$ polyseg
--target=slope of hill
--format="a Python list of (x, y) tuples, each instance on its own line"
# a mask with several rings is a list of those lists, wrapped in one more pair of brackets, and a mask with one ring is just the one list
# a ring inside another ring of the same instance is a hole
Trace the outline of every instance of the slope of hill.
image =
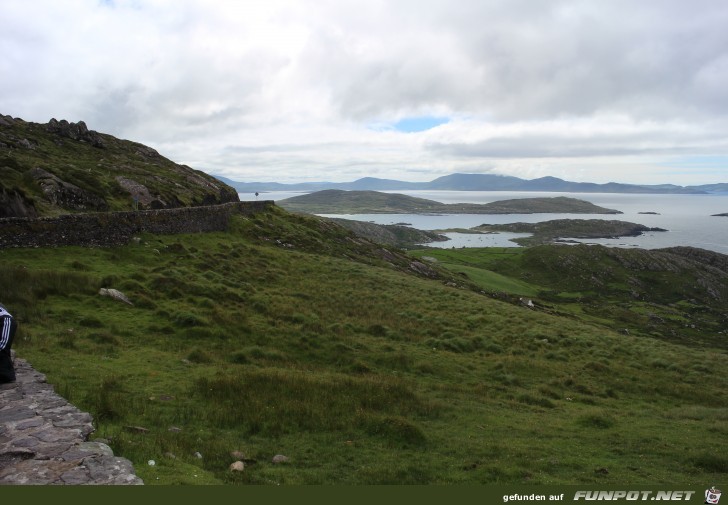
[(447, 204), (406, 195), (371, 191), (326, 190), (277, 201), (278, 205), (290, 211), (318, 214), (371, 214), (375, 213), (398, 214), (523, 214), (540, 213), (621, 214), (616, 210), (603, 208), (586, 201), (566, 197), (513, 199), (481, 204), (462, 203)]
[[(15, 348), (69, 400), (95, 417), (98, 436), (108, 440), (116, 454), (134, 461), (136, 472), (147, 484), (483, 484), (704, 485), (722, 478), (728, 468), (727, 443), (728, 376), (717, 372), (728, 357), (726, 349), (652, 337), (648, 332), (625, 335), (588, 321), (592, 315), (570, 313), (563, 317), (507, 301), (515, 297), (497, 296), (466, 278), (360, 238), (330, 221), (274, 209), (251, 217), (236, 216), (227, 232), (170, 236), (144, 235), (127, 246), (108, 248), (9, 249), (0, 251), (0, 293), (21, 322)], [(600, 271), (614, 269), (615, 260), (600, 255), (568, 268), (581, 276), (569, 289), (602, 292), (613, 282), (629, 284), (629, 279), (605, 277)], [(553, 256), (546, 266), (533, 266), (522, 257), (528, 272), (558, 275), (564, 262)], [(122, 290), (131, 305), (98, 295), (101, 287)], [(635, 259), (619, 268), (645, 270), (657, 279), (662, 273)], [(523, 283), (525, 271), (504, 266), (503, 273)], [(704, 282), (685, 273), (673, 289)], [(650, 279), (638, 277), (637, 293), (647, 293)], [(229, 471), (234, 460), (245, 462), (244, 472)], [(607, 285), (590, 284), (593, 274)]]
[(416, 229), (406, 225), (380, 225), (368, 222), (336, 218), (332, 218), (333, 221), (357, 234), (357, 235), (378, 243), (401, 248), (409, 248), (421, 244), (444, 241), (449, 239), (443, 235), (429, 231)]
[[(506, 289), (510, 294), (535, 297), (539, 306), (634, 334), (646, 335), (694, 346), (728, 349), (728, 313), (724, 310), (728, 297), (728, 256), (710, 251), (687, 247), (677, 247), (654, 250), (628, 249), (581, 245), (569, 246), (545, 245), (520, 249), (419, 250), (413, 254), (438, 260), (437, 264), (465, 274), (484, 289)], [(494, 275), (515, 281), (510, 288), (502, 288), (501, 281), (490, 287)]]
[(51, 119), (47, 125), (29, 122), (7, 116), (0, 116), (0, 217), (33, 217), (78, 212), (195, 206), (239, 201), (237, 192), (215, 178), (192, 168), (174, 163), (147, 146), (89, 130), (83, 122), (73, 123)]

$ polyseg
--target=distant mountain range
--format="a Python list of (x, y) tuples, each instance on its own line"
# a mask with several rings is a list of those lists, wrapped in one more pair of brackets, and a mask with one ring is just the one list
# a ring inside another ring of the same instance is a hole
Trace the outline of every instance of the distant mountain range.
[(437, 178), (428, 182), (413, 182), (367, 177), (351, 182), (338, 183), (328, 182), (317, 182), (290, 184), (271, 182), (239, 182), (223, 177), (215, 176), (220, 180), (241, 193), (276, 191), (292, 191), (313, 192), (327, 189), (384, 191), (389, 190), (446, 190), (469, 191), (527, 191), (589, 193), (636, 193), (669, 194), (703, 194), (728, 192), (728, 183), (690, 186), (681, 186), (669, 184), (653, 185), (640, 185), (613, 183), (599, 184), (567, 181), (554, 177), (545, 177), (529, 180), (511, 176), (488, 174), (461, 174), (457, 173)]

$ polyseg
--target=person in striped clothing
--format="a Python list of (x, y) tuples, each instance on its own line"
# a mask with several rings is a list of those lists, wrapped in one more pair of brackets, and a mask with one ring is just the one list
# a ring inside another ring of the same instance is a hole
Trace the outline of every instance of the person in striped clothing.
[(17, 327), (17, 322), (2, 304), (0, 304), (0, 384), (14, 382), (16, 378), (10, 351), (13, 340)]

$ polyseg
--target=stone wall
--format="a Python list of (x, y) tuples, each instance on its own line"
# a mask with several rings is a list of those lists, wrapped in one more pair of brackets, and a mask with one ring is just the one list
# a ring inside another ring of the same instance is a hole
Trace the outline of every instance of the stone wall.
[(52, 385), (47, 383), (44, 375), (34, 370), (24, 359), (14, 359), (16, 382), (0, 385), (0, 485), (140, 485), (144, 483), (135, 473), (132, 463), (127, 459), (114, 456), (113, 450), (101, 439), (90, 441), (89, 436), (94, 430), (91, 414), (81, 411), (56, 394)]
[(218, 205), (155, 210), (69, 214), (56, 217), (34, 218), (0, 218), (0, 248), (21, 247), (53, 247), (73, 245), (91, 247), (102, 247), (126, 244), (138, 233), (169, 234), (194, 233), (226, 230), (231, 216), (236, 214), (251, 215), (265, 210), (274, 205), (274, 201), (257, 201), (255, 202), (236, 202)]

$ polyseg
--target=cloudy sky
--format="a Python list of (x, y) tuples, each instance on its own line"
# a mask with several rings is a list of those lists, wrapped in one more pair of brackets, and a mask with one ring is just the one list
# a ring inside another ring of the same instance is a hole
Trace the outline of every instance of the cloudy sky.
[(240, 181), (348, 181), (367, 176), (423, 182), (453, 172), (506, 174), (530, 179), (550, 175), (574, 181), (697, 184), (728, 181), (728, 0), (17, 0), (1, 0), (0, 11), (0, 113), (44, 124), (51, 118), (86, 121), (88, 128), (146, 144), (177, 162)]

